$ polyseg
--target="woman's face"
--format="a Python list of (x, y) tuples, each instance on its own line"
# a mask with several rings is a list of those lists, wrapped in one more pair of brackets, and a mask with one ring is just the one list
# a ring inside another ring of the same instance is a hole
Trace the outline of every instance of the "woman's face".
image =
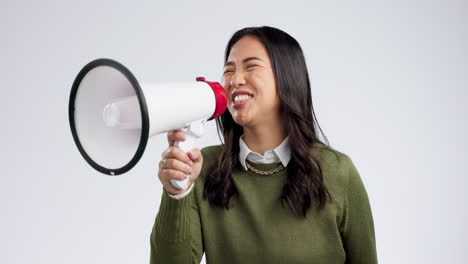
[(280, 101), (277, 93), (276, 84), (272, 67), (267, 51), (260, 40), (252, 36), (244, 36), (233, 45), (224, 68), (222, 83), (228, 95), (228, 109), (236, 123), (244, 127), (256, 126), (265, 122), (278, 121)]

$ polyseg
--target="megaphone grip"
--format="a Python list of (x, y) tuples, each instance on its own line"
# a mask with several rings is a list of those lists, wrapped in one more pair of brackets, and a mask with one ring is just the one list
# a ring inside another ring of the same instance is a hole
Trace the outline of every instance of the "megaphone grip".
[[(185, 133), (186, 137), (185, 141), (176, 141), (173, 146), (176, 146), (180, 148), (186, 153), (192, 149), (194, 145), (195, 139), (196, 141), (197, 136), (193, 135), (190, 133)], [(189, 178), (182, 180), (178, 180), (172, 179), (170, 180), (173, 186), (176, 188), (183, 190), (187, 188), (188, 184)]]
[(176, 188), (183, 190), (187, 188), (188, 184), (189, 178), (182, 180), (178, 180), (172, 179), (170, 180), (172, 185)]
[[(190, 151), (193, 147), (196, 139), (202, 136), (206, 120), (202, 119), (203, 120), (198, 120), (190, 123), (189, 125), (182, 129), (185, 133), (186, 137), (184, 141), (175, 141), (174, 145), (182, 149), (186, 153)], [(172, 185), (176, 188), (183, 190), (187, 188), (189, 178), (183, 180), (179, 180), (171, 179)]]

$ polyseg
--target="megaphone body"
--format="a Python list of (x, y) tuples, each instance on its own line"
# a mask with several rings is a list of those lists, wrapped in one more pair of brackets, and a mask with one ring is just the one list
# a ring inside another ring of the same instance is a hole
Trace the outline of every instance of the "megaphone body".
[[(174, 144), (186, 152), (193, 148), (194, 141), (203, 134), (203, 128), (206, 121), (211, 120), (222, 114), (226, 110), (227, 102), (227, 96), (223, 88), (219, 83), (206, 81), (204, 77), (197, 77), (194, 82), (180, 82), (168, 83), (140, 84), (129, 70), (121, 64), (113, 60), (107, 59), (97, 59), (87, 64), (79, 73), (75, 79), (70, 96), (69, 109), (69, 116), (70, 126), (74, 140), (80, 152), (86, 161), (95, 169), (107, 175), (120, 175), (134, 167), (144, 153), (148, 139), (152, 136), (178, 129), (184, 129), (188, 139)], [(170, 180), (174, 187), (181, 189), (187, 188), (188, 179), (180, 181)]]

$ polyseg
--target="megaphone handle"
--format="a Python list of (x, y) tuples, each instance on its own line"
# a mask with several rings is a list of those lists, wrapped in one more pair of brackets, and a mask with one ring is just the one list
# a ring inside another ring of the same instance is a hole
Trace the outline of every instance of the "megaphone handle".
[[(182, 129), (185, 132), (186, 138), (184, 141), (175, 141), (174, 145), (181, 148), (186, 153), (192, 149), (197, 138), (201, 137), (203, 133), (206, 120), (204, 119), (191, 122), (189, 125)], [(178, 180), (170, 179), (171, 182), (174, 187), (182, 190), (187, 189), (188, 185), (189, 178), (182, 180)]]
[[(185, 141), (177, 141), (173, 144), (179, 147), (186, 153), (192, 149), (197, 138), (197, 137), (190, 133), (185, 133), (186, 137)], [(188, 184), (189, 178), (182, 180), (178, 180), (172, 179), (170, 180), (172, 184), (174, 187), (182, 190), (187, 188)]]

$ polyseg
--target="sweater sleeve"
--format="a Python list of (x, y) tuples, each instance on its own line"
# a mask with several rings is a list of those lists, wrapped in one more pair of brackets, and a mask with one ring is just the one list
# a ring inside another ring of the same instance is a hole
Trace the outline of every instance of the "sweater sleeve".
[(346, 195), (344, 208), (343, 227), (343, 231), (342, 236), (344, 248), (346, 252), (346, 264), (374, 264), (378, 263), (377, 258), (376, 245), (373, 218), (370, 204), (367, 192), (360, 176), (350, 157), (346, 156), (346, 167), (345, 172), (347, 176)]
[(156, 217), (150, 237), (150, 264), (200, 264), (204, 250), (203, 245), (200, 219), (198, 207), (198, 202), (196, 197), (195, 190), (190, 191), (187, 195), (180, 199), (174, 199), (169, 196), (167, 192), (163, 190), (160, 207)]
[[(169, 197), (173, 198), (174, 199), (180, 199), (184, 197), (189, 194), (193, 187), (195, 183), (191, 183), (193, 184), (188, 188), (188, 190), (183, 193), (179, 194), (173, 195), (169, 193), (167, 193)], [(164, 191), (168, 192), (164, 189), (163, 187)]]

